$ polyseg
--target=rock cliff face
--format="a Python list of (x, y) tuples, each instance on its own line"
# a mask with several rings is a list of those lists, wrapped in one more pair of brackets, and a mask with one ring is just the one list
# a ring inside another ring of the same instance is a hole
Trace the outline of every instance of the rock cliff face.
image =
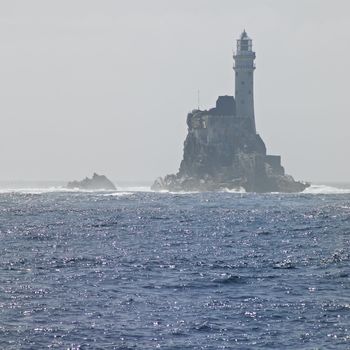
[(284, 169), (281, 165), (281, 156), (267, 155), (265, 144), (259, 135), (255, 133), (254, 121), (248, 118), (239, 118), (235, 116), (235, 99), (231, 96), (222, 96), (217, 100), (216, 107), (207, 111), (193, 110), (187, 117), (188, 133), (184, 145), (184, 153), (179, 172), (175, 175), (168, 175), (164, 178), (157, 179), (151, 189), (158, 190), (183, 191), (214, 191), (227, 188), (234, 189), (242, 187), (248, 192), (301, 192), (309, 185), (296, 181), (290, 176), (285, 174)]
[(114, 184), (104, 175), (99, 175), (95, 173), (94, 173), (92, 177), (93, 178), (90, 178), (86, 177), (86, 178), (80, 181), (74, 181), (70, 182), (67, 184), (67, 188), (71, 189), (75, 189), (94, 190), (116, 190), (116, 188)]

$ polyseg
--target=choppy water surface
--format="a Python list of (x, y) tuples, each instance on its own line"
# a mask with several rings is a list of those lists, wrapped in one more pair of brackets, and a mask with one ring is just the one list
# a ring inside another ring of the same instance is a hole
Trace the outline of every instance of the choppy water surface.
[(333, 194), (263, 195), (224, 193), (180, 194), (136, 192), (102, 193), (56, 192), (24, 192), (0, 193), (0, 348), (9, 349), (155, 349), (350, 349), (350, 249), (350, 193)]

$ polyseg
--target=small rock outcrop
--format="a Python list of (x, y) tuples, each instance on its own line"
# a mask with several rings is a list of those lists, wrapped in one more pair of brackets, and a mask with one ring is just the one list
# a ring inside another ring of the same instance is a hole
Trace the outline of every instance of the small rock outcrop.
[(215, 107), (207, 111), (195, 110), (188, 114), (187, 118), (188, 132), (184, 145), (184, 153), (179, 172), (173, 175), (168, 175), (155, 181), (152, 187), (153, 190), (186, 191), (216, 191), (226, 189), (243, 189), (248, 192), (302, 192), (309, 184), (295, 181), (290, 175), (286, 175), (281, 163), (281, 157), (276, 155), (267, 155), (264, 141), (255, 131), (255, 126), (251, 119), (236, 117), (235, 112), (235, 101), (233, 96), (220, 96)]
[(104, 175), (99, 175), (95, 173), (94, 173), (92, 177), (93, 178), (90, 178), (86, 177), (86, 178), (80, 181), (73, 181), (68, 183), (66, 187), (69, 189), (73, 189), (94, 190), (116, 190), (116, 188), (114, 184)]

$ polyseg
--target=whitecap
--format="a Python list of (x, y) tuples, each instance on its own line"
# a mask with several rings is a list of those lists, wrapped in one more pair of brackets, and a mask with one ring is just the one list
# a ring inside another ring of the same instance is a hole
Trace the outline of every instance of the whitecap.
[(221, 191), (223, 192), (232, 193), (246, 193), (246, 190), (242, 187), (238, 187), (240, 188), (232, 189), (225, 188)]
[(12, 188), (0, 189), (0, 194), (12, 193), (29, 194), (39, 194), (55, 192), (71, 192), (73, 191), (62, 187), (50, 187), (48, 188)]
[(93, 193), (110, 192), (110, 190), (87, 190), (76, 188), (70, 189), (63, 187), (48, 187), (46, 188), (12, 188), (0, 189), (0, 194), (12, 193), (27, 194), (36, 194), (55, 193)]
[(108, 193), (102, 194), (102, 196), (107, 197), (120, 197), (129, 195), (133, 195), (133, 193), (131, 192), (111, 192), (113, 193)]
[(302, 193), (309, 194), (345, 194), (350, 193), (350, 189), (334, 187), (326, 185), (311, 185), (311, 186), (305, 189)]

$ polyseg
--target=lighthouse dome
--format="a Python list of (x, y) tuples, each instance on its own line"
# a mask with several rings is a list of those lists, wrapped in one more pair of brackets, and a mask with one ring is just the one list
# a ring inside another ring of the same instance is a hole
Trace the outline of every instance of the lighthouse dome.
[(241, 33), (240, 38), (240, 40), (251, 40), (251, 39), (248, 35), (245, 30)]

